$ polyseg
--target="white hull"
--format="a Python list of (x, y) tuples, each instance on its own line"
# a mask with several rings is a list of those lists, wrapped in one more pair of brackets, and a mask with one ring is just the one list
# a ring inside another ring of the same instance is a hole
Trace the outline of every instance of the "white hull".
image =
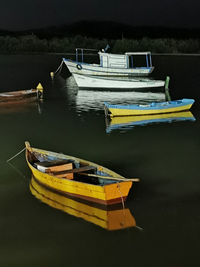
[(153, 88), (164, 87), (165, 83), (165, 81), (159, 80), (153, 80), (146, 78), (136, 78), (132, 79), (124, 78), (124, 79), (104, 77), (88, 76), (76, 74), (74, 72), (73, 76), (79, 88), (83, 88), (106, 89), (132, 89)]
[(165, 93), (160, 91), (161, 90), (156, 91), (150, 90), (140, 90), (142, 91), (134, 90), (129, 90), (125, 92), (122, 90), (96, 90), (89, 89), (79, 90), (79, 89), (72, 75), (66, 79), (67, 90), (63, 85), (63, 94), (67, 96), (65, 97), (69, 100), (75, 105), (78, 112), (94, 110), (104, 110), (104, 102), (108, 102), (112, 104), (117, 104), (115, 103), (122, 104), (146, 104), (150, 103), (154, 101), (165, 101)]
[(147, 76), (153, 72), (154, 67), (150, 67), (132, 68), (118, 68), (102, 67), (101, 65), (95, 64), (77, 63), (76, 61), (66, 60), (68, 59), (63, 59), (63, 60), (70, 72), (70, 73), (75, 74), (89, 75), (100, 76), (137, 76)]

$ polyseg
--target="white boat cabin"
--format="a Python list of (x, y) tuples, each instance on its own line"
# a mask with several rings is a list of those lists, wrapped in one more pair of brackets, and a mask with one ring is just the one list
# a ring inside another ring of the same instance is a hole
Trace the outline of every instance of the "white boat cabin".
[[(98, 52), (99, 56), (100, 66), (104, 68), (117, 68), (121, 69), (140, 68), (150, 68), (152, 67), (152, 63), (151, 52), (127, 52), (124, 54), (115, 54), (107, 53), (103, 51)], [(92, 49), (87, 49), (77, 48), (76, 51), (76, 61), (78, 62), (84, 62), (84, 50), (92, 51), (96, 51), (98, 50)], [(142, 62), (143, 63), (138, 66), (137, 62), (139, 57), (142, 58)], [(81, 61), (80, 61), (79, 57), (81, 57)]]
[(136, 56), (143, 56), (145, 57), (146, 65), (141, 67), (145, 68), (144, 67), (148, 68), (153, 66), (152, 65), (151, 52), (128, 52), (124, 54), (113, 54), (101, 52), (99, 52), (100, 62), (101, 67), (108, 68), (117, 68), (126, 69), (131, 68), (135, 68), (139, 67), (134, 64), (134, 63)]

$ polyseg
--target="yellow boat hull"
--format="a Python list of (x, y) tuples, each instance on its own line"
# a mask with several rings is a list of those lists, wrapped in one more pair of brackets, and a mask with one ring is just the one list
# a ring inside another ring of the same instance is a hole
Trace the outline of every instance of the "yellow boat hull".
[(158, 114), (152, 115), (152, 114), (137, 116), (123, 116), (115, 117), (111, 118), (110, 125), (119, 125), (119, 124), (123, 125), (131, 123), (144, 121), (148, 122), (149, 121), (153, 121), (165, 119), (171, 119), (179, 117), (180, 118), (192, 118), (190, 119), (194, 118), (194, 117), (190, 111), (182, 111), (184, 112), (168, 113)]
[(36, 181), (33, 176), (30, 183), (30, 190), (33, 195), (38, 199), (44, 203), (54, 208), (62, 211), (73, 216), (84, 219), (84, 220), (99, 226), (105, 229), (110, 230), (117, 230), (136, 226), (136, 222), (129, 209), (128, 208), (124, 208), (119, 209), (119, 208), (112, 210), (105, 210), (93, 205), (89, 205), (88, 203), (84, 203), (57, 193), (50, 190), (41, 185)]
[(182, 106), (180, 107), (176, 107), (164, 109), (157, 109), (153, 110), (153, 109), (148, 110), (142, 109), (144, 110), (132, 109), (125, 109), (113, 108), (109, 108), (111, 118), (113, 116), (124, 116), (141, 115), (147, 115), (169, 113), (178, 112), (190, 109), (192, 105), (191, 104), (189, 105)]
[[(48, 187), (71, 196), (89, 201), (106, 205), (116, 204), (126, 200), (129, 192), (132, 185), (132, 181), (121, 181), (110, 184), (104, 185), (97, 185), (64, 178), (60, 178), (50, 174), (42, 172), (36, 168), (29, 162), (28, 156), (28, 152), (26, 149), (26, 157), (27, 163), (33, 175), (39, 182)], [(34, 148), (31, 148), (32, 151), (45, 155), (50, 155), (62, 159), (72, 159), (95, 167), (99, 170), (106, 173), (112, 177), (124, 178), (124, 177), (104, 167), (94, 163), (77, 158), (65, 155), (43, 150)]]

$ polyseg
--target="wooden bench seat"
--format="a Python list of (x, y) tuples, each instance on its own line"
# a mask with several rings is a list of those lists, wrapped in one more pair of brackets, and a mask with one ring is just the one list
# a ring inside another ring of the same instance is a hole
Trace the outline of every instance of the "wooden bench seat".
[(90, 166), (82, 166), (84, 167), (69, 169), (70, 170), (56, 171), (52, 171), (51, 174), (56, 175), (54, 176), (59, 177), (67, 178), (69, 179), (68, 177), (70, 176), (68, 175), (73, 175), (77, 173), (83, 172), (92, 171), (96, 170), (96, 167)]
[(74, 168), (74, 166), (73, 161), (69, 160), (60, 160), (56, 161), (50, 161), (38, 162), (34, 163), (34, 166), (39, 170), (46, 173), (53, 175), (57, 177), (63, 178), (72, 179), (74, 178), (74, 174), (77, 173), (83, 172), (92, 171), (96, 170), (96, 167), (87, 165), (79, 168)]
[[(37, 167), (38, 171), (39, 170), (46, 173), (53, 174), (58, 177), (63, 177), (62, 172), (64, 172), (64, 173), (69, 170), (70, 172), (63, 176), (69, 179), (73, 179), (74, 176), (71, 170), (73, 169), (73, 163), (69, 161), (55, 161), (53, 162), (41, 162), (33, 164)], [(56, 173), (57, 171), (57, 174), (54, 174), (54, 172)]]

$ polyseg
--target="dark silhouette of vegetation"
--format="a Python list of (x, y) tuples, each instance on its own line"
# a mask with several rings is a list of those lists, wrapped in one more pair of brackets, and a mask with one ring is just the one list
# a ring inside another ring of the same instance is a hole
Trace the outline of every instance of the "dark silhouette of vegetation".
[(183, 29), (167, 28), (133, 27), (132, 26), (113, 22), (84, 21), (82, 22), (78, 22), (71, 25), (65, 25), (58, 27), (51, 27), (44, 29), (38, 29), (25, 31), (15, 32), (0, 30), (0, 53), (74, 53), (75, 47), (93, 48), (98, 50), (104, 48), (109, 43), (112, 53), (117, 53), (131, 51), (150, 51), (154, 53), (200, 53), (200, 29)]
[(131, 51), (150, 51), (154, 53), (200, 53), (200, 39), (190, 39), (178, 40), (170, 38), (158, 38), (154, 39), (150, 38), (132, 39), (119, 39), (115, 40), (111, 39), (102, 39), (90, 38), (79, 35), (72, 37), (45, 39), (39, 39), (36, 35), (28, 35), (16, 37), (8, 36), (0, 36), (0, 53), (25, 53), (23, 52), (32, 53), (74, 53), (76, 47), (91, 48), (99, 50), (105, 47), (109, 43), (110, 47), (111, 47), (110, 51), (113, 53), (117, 53)]
[[(77, 35), (80, 35), (97, 39), (120, 39), (123, 37), (129, 39), (140, 39), (144, 37), (151, 38), (164, 38), (187, 39), (200, 38), (200, 29), (196, 28), (193, 29), (189, 28), (160, 27), (140, 26), (135, 27), (130, 25), (109, 21), (80, 21), (72, 24), (57, 26), (53, 26), (45, 28), (37, 29), (32, 29), (24, 31), (13, 32), (12, 34), (13, 36), (26, 35), (34, 34), (40, 38), (51, 39), (55, 37), (60, 38), (69, 37), (73, 37)], [(10, 35), (11, 32), (0, 30), (0, 35)]]

